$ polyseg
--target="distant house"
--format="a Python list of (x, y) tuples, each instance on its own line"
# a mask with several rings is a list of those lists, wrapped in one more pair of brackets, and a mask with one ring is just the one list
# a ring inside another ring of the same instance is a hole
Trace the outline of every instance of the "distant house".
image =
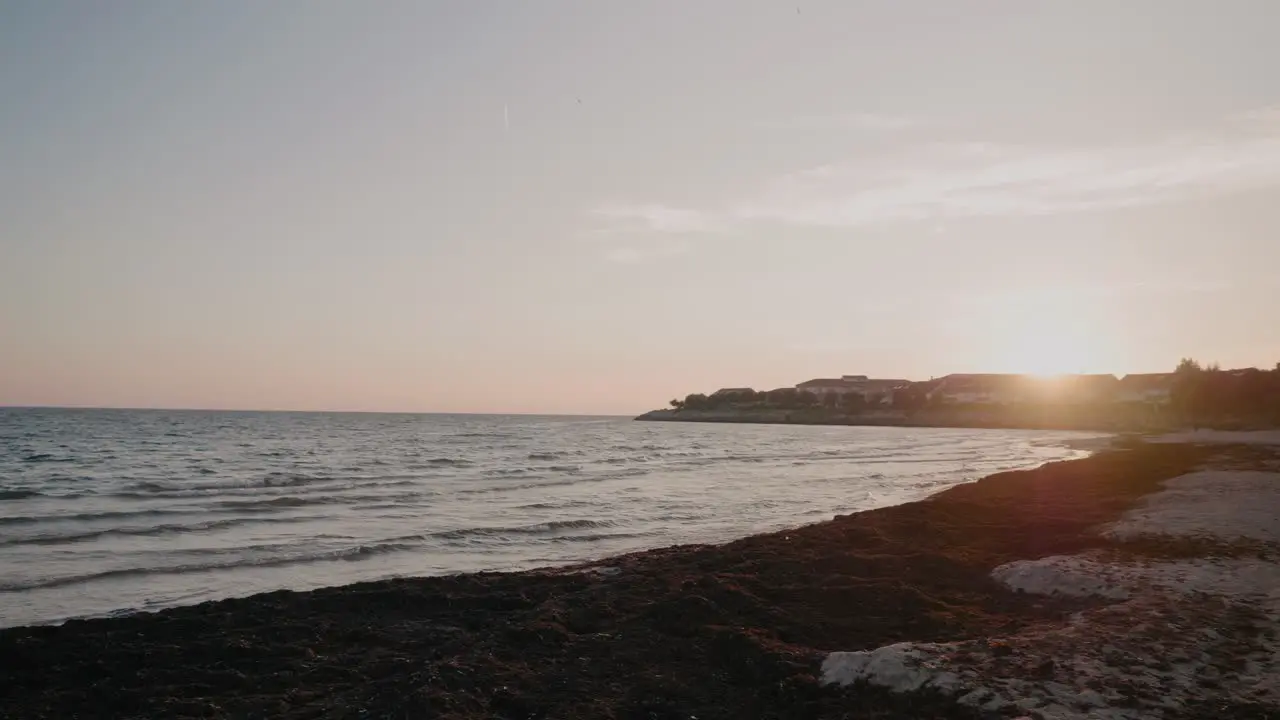
[(751, 388), (722, 388), (713, 393), (710, 397), (735, 396), (749, 393), (753, 394), (756, 392)]
[(906, 389), (912, 384), (904, 379), (869, 379), (864, 386), (863, 396), (871, 404), (892, 404), (896, 393)]
[(1033, 390), (1029, 376), (1014, 374), (951, 374), (942, 378), (928, 395), (929, 399), (958, 404), (1008, 404), (1026, 401)]
[(1119, 382), (1115, 376), (1107, 374), (1074, 374), (1045, 377), (1016, 374), (953, 374), (941, 378), (929, 393), (929, 398), (960, 404), (991, 404), (996, 405), (1028, 403), (1075, 404), (1103, 403), (1115, 401), (1119, 391)]
[(1037, 399), (1043, 402), (1070, 404), (1110, 403), (1116, 400), (1119, 392), (1119, 380), (1112, 374), (1072, 374), (1043, 378), (1032, 378), (1033, 400)]
[(1174, 373), (1150, 373), (1146, 374), (1132, 374), (1126, 375), (1119, 380), (1115, 397), (1118, 402), (1143, 403), (1158, 405), (1164, 405), (1170, 403), (1175, 377)]
[(794, 388), (799, 392), (809, 392), (821, 396), (832, 394), (844, 395), (850, 393), (859, 391), (858, 384), (842, 379), (814, 379), (797, 384)]
[(908, 380), (896, 379), (873, 379), (863, 375), (845, 375), (838, 379), (814, 379), (796, 385), (797, 392), (810, 392), (821, 397), (833, 394), (843, 397), (852, 394), (859, 394), (870, 403), (886, 403), (891, 402), (895, 390), (909, 385)]
[(1086, 374), (1082, 375), (1069, 376), (1071, 384), (1069, 388), (1074, 396), (1083, 401), (1095, 402), (1110, 401), (1116, 398), (1119, 388), (1119, 380), (1113, 374)]

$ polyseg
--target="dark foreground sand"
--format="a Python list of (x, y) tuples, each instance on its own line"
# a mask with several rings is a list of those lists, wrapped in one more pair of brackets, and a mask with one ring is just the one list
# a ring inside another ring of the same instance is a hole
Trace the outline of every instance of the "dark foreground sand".
[[(870, 649), (901, 641), (948, 641), (1009, 634), (1104, 602), (1097, 599), (1060, 600), (1012, 593), (990, 578), (992, 568), (1014, 560), (1080, 552), (1106, 544), (1091, 528), (1114, 519), (1162, 482), (1215, 460), (1247, 465), (1259, 449), (1166, 445), (1138, 447), (1026, 471), (998, 474), (920, 502), (837, 518), (833, 521), (717, 546), (676, 546), (567, 569), (509, 574), (483, 574), (369, 583), (303, 593), (279, 592), (130, 617), (0, 631), (0, 717), (489, 718), (978, 718), (981, 712), (928, 693), (895, 694), (880, 688), (820, 686), (820, 666), (829, 651)], [(1188, 709), (1185, 717), (1268, 717), (1264, 708), (1208, 706)]]

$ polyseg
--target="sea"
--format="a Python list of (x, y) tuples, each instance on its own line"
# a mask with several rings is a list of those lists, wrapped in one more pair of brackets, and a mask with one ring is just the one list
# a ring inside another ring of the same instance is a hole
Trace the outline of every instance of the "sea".
[(121, 615), (281, 589), (303, 590), (387, 578), (556, 566), (672, 544), (718, 542), (830, 519), (835, 515), (912, 501), (984, 475), (1084, 455), (1072, 442), (1090, 436), (1070, 432), (634, 422), (629, 418), (332, 413), (94, 410), (0, 408), (0, 627), (55, 623), (74, 618)]

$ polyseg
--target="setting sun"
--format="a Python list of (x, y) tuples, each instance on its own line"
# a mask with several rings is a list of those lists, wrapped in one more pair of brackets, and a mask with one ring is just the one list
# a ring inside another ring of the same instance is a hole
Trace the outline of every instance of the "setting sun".
[(1093, 340), (1084, 333), (1060, 326), (1028, 328), (1010, 339), (997, 358), (993, 358), (993, 366), (1006, 366), (1010, 372), (1047, 376), (1075, 373), (1108, 372), (1111, 368), (1104, 368), (1093, 348)]
[(1116, 354), (1107, 330), (1099, 320), (1101, 314), (1093, 304), (1065, 292), (1048, 292), (1038, 291), (1007, 296), (986, 304), (982, 311), (983, 324), (987, 329), (985, 334), (986, 364), (992, 371), (1048, 376), (1073, 373), (1118, 373)]

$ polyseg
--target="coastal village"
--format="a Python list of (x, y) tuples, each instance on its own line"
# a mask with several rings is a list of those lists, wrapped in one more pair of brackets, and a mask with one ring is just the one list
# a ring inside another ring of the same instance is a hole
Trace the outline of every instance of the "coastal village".
[(1013, 374), (952, 374), (926, 381), (871, 378), (865, 375), (843, 375), (837, 378), (821, 378), (804, 381), (792, 387), (760, 392), (747, 387), (719, 389), (707, 397), (723, 401), (745, 401), (794, 398), (800, 404), (849, 405), (851, 400), (870, 408), (881, 406), (901, 406), (916, 399), (931, 403), (1006, 405), (1026, 403), (1140, 403), (1161, 406), (1170, 403), (1176, 377), (1176, 373), (1148, 373), (1117, 376), (1108, 374), (1080, 374), (1049, 376)]
[(793, 386), (764, 390), (747, 387), (724, 387), (708, 394), (696, 393), (670, 400), (668, 408), (647, 412), (638, 419), (661, 421), (903, 425), (957, 427), (1016, 427), (1134, 431), (1198, 427), (1229, 429), (1271, 428), (1280, 424), (1280, 364), (1269, 370), (1254, 368), (1220, 369), (1216, 364), (1204, 365), (1185, 357), (1173, 372), (1128, 374), (1068, 374), (1049, 376), (1021, 374), (952, 374), (924, 381), (854, 375), (806, 380)]

